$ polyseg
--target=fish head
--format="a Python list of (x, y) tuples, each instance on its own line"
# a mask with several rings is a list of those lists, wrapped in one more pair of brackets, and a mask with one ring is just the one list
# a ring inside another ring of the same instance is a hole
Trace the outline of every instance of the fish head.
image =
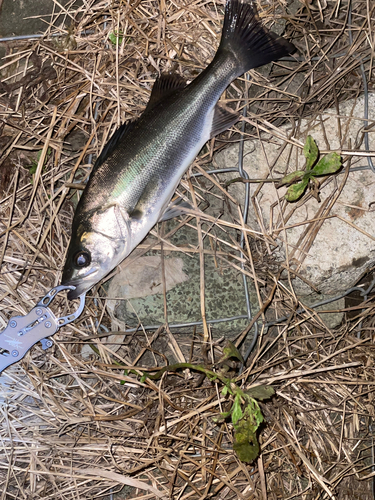
[(76, 288), (68, 292), (68, 300), (76, 298), (90, 289), (116, 267), (126, 256), (130, 238), (128, 226), (124, 220), (119, 222), (114, 210), (110, 209), (96, 214), (81, 222), (73, 221), (72, 236), (68, 250), (62, 276), (62, 285), (74, 285)]

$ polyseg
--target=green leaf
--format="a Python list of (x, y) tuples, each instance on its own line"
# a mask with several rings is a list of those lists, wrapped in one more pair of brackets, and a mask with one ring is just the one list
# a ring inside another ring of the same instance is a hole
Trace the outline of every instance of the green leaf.
[(224, 357), (219, 361), (223, 361), (225, 359), (234, 358), (238, 359), (241, 363), (244, 363), (244, 359), (239, 351), (231, 341), (228, 341), (226, 346), (223, 350)]
[(219, 418), (221, 419), (225, 419), (229, 417), (231, 415), (232, 411), (232, 409), (227, 412), (225, 412), (221, 413)]
[(278, 187), (285, 185), (294, 183), (302, 179), (305, 174), (305, 171), (297, 171), (293, 172), (284, 176), (278, 184)]
[(257, 430), (259, 426), (264, 420), (264, 418), (261, 412), (261, 410), (258, 404), (255, 400), (253, 400), (254, 404), (254, 406), (251, 410), (256, 423), (256, 428)]
[(32, 164), (29, 165), (28, 168), (31, 175), (34, 175), (36, 172), (38, 164), (37, 162), (33, 161)]
[(119, 33), (116, 31), (109, 33), (109, 39), (113, 45), (121, 44), (123, 39), (123, 33), (120, 31)]
[(332, 152), (320, 159), (319, 161), (312, 170), (311, 173), (318, 176), (323, 175), (327, 175), (335, 173), (340, 169), (342, 165), (341, 156), (334, 152)]
[(256, 434), (251, 423), (246, 419), (244, 419), (239, 422), (236, 430), (234, 435), (235, 441), (233, 447), (239, 459), (243, 462), (250, 462), (254, 461), (257, 457), (259, 453), (259, 444), (257, 440)]
[(294, 202), (298, 200), (304, 193), (307, 187), (309, 180), (309, 176), (306, 176), (300, 183), (291, 185), (288, 189), (286, 194), (285, 195), (285, 199), (289, 202)]
[(228, 394), (228, 386), (224, 386), (221, 392), (222, 392), (222, 395), (225, 396)]
[(272, 386), (268, 386), (262, 385), (264, 386), (259, 386), (253, 387), (245, 391), (246, 394), (252, 398), (262, 401), (271, 398), (275, 393), (275, 391)]
[[(123, 373), (124, 376), (128, 376), (129, 372), (126, 368)], [(120, 381), (120, 385), (124, 385), (126, 382), (127, 381), (124, 380)]]
[(241, 443), (234, 441), (233, 448), (241, 462), (250, 463), (254, 461), (258, 457), (259, 453), (259, 446), (258, 442), (255, 436), (255, 441), (252, 442), (248, 441)]
[(307, 138), (305, 143), (303, 152), (306, 159), (306, 171), (310, 170), (317, 160), (319, 155), (319, 151), (316, 143), (310, 134)]
[(206, 376), (210, 381), (215, 382), (213, 381), (217, 380), (218, 377), (219, 376), (214, 373), (209, 373), (208, 371), (206, 372), (205, 373)]
[(241, 407), (241, 398), (240, 394), (236, 394), (232, 409), (232, 423), (235, 425), (243, 416), (242, 408)]
[[(41, 157), (42, 153), (43, 150), (39, 150), (37, 154), (37, 161), (33, 160), (31, 164), (27, 166), (31, 175), (33, 175), (36, 173), (39, 161)], [(48, 148), (46, 153), (45, 160), (43, 166), (43, 171), (44, 171), (48, 160), (51, 155), (52, 151), (51, 148)]]
[(235, 441), (233, 447), (240, 460), (244, 462), (252, 462), (259, 455), (259, 445), (257, 439), (256, 433), (260, 425), (264, 419), (260, 409), (259, 405), (255, 399), (250, 398), (249, 402), (246, 406), (243, 418), (239, 420), (234, 426), (235, 431), (234, 435)]
[[(47, 148), (47, 151), (45, 157), (45, 164), (47, 160), (50, 156), (52, 152), (51, 148)], [(42, 154), (43, 150), (39, 150), (37, 154), (37, 157), (38, 163), (40, 159)]]

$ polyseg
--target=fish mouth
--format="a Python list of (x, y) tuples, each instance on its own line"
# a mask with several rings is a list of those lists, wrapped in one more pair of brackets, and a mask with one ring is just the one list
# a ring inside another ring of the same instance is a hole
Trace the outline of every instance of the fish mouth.
[(71, 281), (67, 281), (61, 284), (64, 286), (74, 286), (75, 288), (69, 291), (67, 295), (68, 300), (72, 300), (76, 299), (81, 295), (85, 293), (91, 289), (95, 284), (95, 282), (89, 283), (78, 282), (73, 280)]
[(87, 289), (83, 289), (86, 287), (82, 287), (74, 285), (72, 285), (77, 287), (73, 290), (70, 290), (67, 295), (68, 300), (73, 300), (77, 298), (83, 293), (84, 293), (89, 290)]
[[(89, 291), (100, 279), (95, 279), (94, 277), (98, 273), (98, 268), (94, 268), (84, 276), (74, 278), (69, 280), (70, 279), (63, 280), (62, 283), (63, 286), (75, 286), (74, 290), (70, 290), (67, 295), (68, 300), (72, 300), (77, 298), (81, 295)], [(91, 279), (86, 279), (89, 275)]]

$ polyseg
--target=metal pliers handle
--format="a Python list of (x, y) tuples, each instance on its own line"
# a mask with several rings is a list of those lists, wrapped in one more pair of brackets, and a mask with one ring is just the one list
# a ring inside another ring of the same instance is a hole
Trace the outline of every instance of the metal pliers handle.
[(78, 309), (73, 313), (66, 316), (57, 318), (52, 311), (48, 307), (59, 292), (63, 290), (74, 290), (75, 286), (67, 286), (61, 285), (51, 289), (36, 305), (29, 313), (23, 316), (15, 316), (11, 318), (6, 328), (0, 334), (0, 373), (9, 366), (21, 360), (34, 344), (41, 340), (43, 350), (53, 346), (52, 340), (46, 337), (52, 336), (57, 332), (60, 327), (72, 322), (79, 317), (83, 310), (85, 305), (85, 294), (80, 295), (80, 303)]

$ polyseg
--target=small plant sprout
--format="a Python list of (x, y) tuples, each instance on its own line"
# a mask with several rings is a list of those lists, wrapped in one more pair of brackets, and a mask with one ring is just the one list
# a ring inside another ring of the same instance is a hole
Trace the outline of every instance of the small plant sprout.
[[(37, 159), (32, 161), (27, 167), (31, 175), (34, 175), (36, 172), (40, 158), (41, 158), (42, 150), (40, 150), (37, 155)], [(52, 152), (51, 148), (48, 148), (47, 151), (43, 165), (43, 171), (45, 171), (47, 164), (48, 160), (50, 157)]]
[(285, 199), (289, 202), (296, 202), (302, 197), (308, 187), (311, 189), (312, 193), (318, 201), (320, 201), (319, 194), (320, 183), (316, 177), (330, 175), (338, 172), (342, 166), (341, 156), (334, 152), (328, 154), (319, 159), (319, 150), (314, 139), (309, 135), (306, 140), (303, 151), (306, 159), (306, 166), (305, 170), (298, 170), (289, 174), (282, 178), (277, 187), (289, 185), (288, 189), (285, 195)]
[(119, 31), (120, 32), (114, 31), (109, 34), (109, 38), (110, 42), (114, 45), (121, 45), (123, 38), (123, 32)]
[(237, 348), (229, 341), (227, 345), (223, 350), (223, 356), (215, 366), (216, 372), (201, 365), (190, 363), (179, 363), (172, 365), (166, 366), (153, 375), (149, 374), (143, 374), (141, 378), (141, 382), (145, 382), (147, 378), (154, 380), (160, 379), (163, 373), (168, 372), (173, 372), (178, 370), (187, 368), (194, 371), (198, 371), (205, 374), (210, 381), (222, 385), (221, 393), (224, 397), (228, 397), (229, 410), (220, 414), (217, 418), (214, 419), (217, 424), (227, 419), (231, 421), (234, 432), (234, 441), (233, 448), (239, 459), (244, 462), (251, 462), (255, 460), (259, 454), (259, 444), (257, 438), (257, 432), (260, 425), (264, 420), (258, 401), (262, 401), (271, 397), (275, 391), (271, 386), (259, 386), (246, 390), (242, 390), (236, 377), (227, 377), (227, 368), (226, 363), (231, 359), (236, 359), (242, 363), (243, 359)]

